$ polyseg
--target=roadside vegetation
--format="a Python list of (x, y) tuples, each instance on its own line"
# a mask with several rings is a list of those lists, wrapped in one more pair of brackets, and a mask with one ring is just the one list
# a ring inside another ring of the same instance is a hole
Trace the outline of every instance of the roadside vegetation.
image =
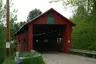
[(32, 49), (32, 53), (25, 52), (21, 53), (20, 57), (24, 58), (22, 62), (19, 64), (28, 64), (26, 63), (31, 64), (45, 64), (41, 55), (41, 54), (33, 50)]
[[(6, 64), (14, 64), (14, 62), (15, 52), (16, 52), (14, 48), (15, 48), (14, 43), (14, 35), (13, 34), (19, 29), (21, 29), (19, 28), (27, 22), (26, 20), (26, 22), (24, 21), (15, 22), (17, 21), (17, 14), (18, 10), (13, 7), (14, 6), (14, 2), (13, 4), (12, 0), (10, 2), (10, 40), (12, 43), (11, 42), (10, 52), (10, 56), (12, 57), (7, 57), (6, 54), (6, 47), (5, 49), (6, 45), (6, 3), (5, 5), (3, 0), (0, 0), (0, 64), (3, 64), (1, 63)], [(39, 9), (32, 9), (32, 11), (30, 11), (28, 16), (27, 19), (28, 20), (30, 20), (42, 13)], [(39, 60), (40, 58), (43, 62), (42, 57), (38, 57), (37, 59)], [(38, 13), (37, 15), (33, 14), (33, 12)]]
[[(22, 61), (18, 64), (45, 64), (41, 55), (41, 54), (33, 50), (33, 51), (29, 53), (30, 52), (26, 52), (20, 53), (22, 54), (18, 57), (21, 58), (23, 58), (18, 61)], [(14, 60), (14, 56), (9, 56), (11, 57), (6, 57), (2, 64), (16, 64), (16, 62)]]

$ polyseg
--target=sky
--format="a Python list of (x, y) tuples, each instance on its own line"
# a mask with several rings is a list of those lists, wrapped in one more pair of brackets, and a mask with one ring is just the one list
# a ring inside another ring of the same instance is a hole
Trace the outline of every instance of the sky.
[(18, 11), (17, 13), (17, 17), (18, 21), (17, 19), (18, 22), (22, 21), (26, 21), (27, 19), (27, 17), (30, 11), (36, 8), (41, 10), (43, 13), (49, 9), (52, 8), (59, 12), (60, 13), (67, 18), (70, 18), (72, 15), (72, 9), (70, 7), (66, 9), (65, 10), (62, 4), (62, 2), (55, 3), (51, 3), (50, 5), (49, 1), (51, 0), (13, 0), (12, 2), (15, 4), (13, 5), (15, 9), (19, 10)]

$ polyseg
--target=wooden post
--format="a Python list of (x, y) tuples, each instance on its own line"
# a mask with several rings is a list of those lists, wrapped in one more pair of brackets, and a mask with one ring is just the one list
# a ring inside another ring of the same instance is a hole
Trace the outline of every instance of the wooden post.
[(64, 53), (68, 53), (68, 27), (67, 24), (62, 33), (62, 38), (63, 38), (62, 42), (62, 46), (64, 50)]
[(33, 44), (33, 27), (31, 23), (29, 24), (28, 25), (28, 51), (31, 52), (31, 51), (33, 47), (32, 48)]
[(66, 52), (67, 44), (67, 40), (66, 36), (67, 36), (66, 32), (66, 28), (65, 28), (62, 33), (62, 45), (64, 52), (64, 53), (68, 53)]
[(7, 24), (6, 31), (6, 53), (8, 57), (10, 54), (10, 34), (9, 21), (10, 21), (9, 18), (10, 17), (9, 10), (9, 0), (6, 0), (6, 24), (7, 22), (6, 26)]
[(69, 48), (70, 50), (72, 46), (71, 41), (71, 34), (72, 30), (71, 26), (67, 25), (66, 26), (63, 32), (62, 33), (63, 37), (62, 35), (63, 39), (63, 43), (62, 41), (64, 50), (65, 53), (70, 53), (69, 50)]

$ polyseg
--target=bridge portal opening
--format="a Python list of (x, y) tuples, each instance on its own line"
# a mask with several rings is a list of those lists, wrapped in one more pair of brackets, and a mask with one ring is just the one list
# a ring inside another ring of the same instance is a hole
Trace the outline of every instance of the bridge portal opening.
[(62, 35), (63, 30), (64, 32), (65, 26), (64, 24), (60, 25), (60, 24), (55, 25), (51, 24), (34, 24), (33, 27), (33, 49), (39, 52), (43, 52), (56, 51), (64, 51), (64, 46), (62, 44), (65, 42), (62, 43), (63, 40)]

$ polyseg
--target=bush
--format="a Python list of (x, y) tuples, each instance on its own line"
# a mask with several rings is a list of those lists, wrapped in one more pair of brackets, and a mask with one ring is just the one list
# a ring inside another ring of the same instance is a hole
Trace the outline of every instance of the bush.
[[(32, 53), (25, 52), (21, 53), (20, 57), (18, 58), (23, 58), (21, 63), (20, 61), (20, 64), (45, 64), (41, 55), (42, 54), (37, 53), (39, 52), (33, 51), (32, 52)], [(15, 56), (9, 56), (11, 57), (6, 57), (3, 63), (4, 64), (15, 64), (14, 57)]]
[(42, 55), (41, 54), (33, 50), (32, 49), (32, 53), (30, 52), (31, 53), (27, 52), (22, 52), (20, 55), (20, 57), (32, 57), (40, 55), (38, 56)]
[(14, 57), (10, 56), (11, 57), (6, 57), (3, 63), (4, 64), (15, 64), (14, 59)]
[(2, 63), (4, 61), (6, 53), (5, 55), (5, 48), (1, 47), (3, 48), (0, 47), (0, 63)]
[(40, 54), (37, 52), (33, 50), (32, 53), (24, 52), (19, 56), (23, 58), (24, 58), (22, 62), (19, 64), (45, 64), (41, 55), (42, 54)]
[(23, 62), (19, 63), (22, 64), (45, 64), (42, 58), (42, 56), (38, 56), (38, 57), (31, 58), (33, 57), (23, 59)]

